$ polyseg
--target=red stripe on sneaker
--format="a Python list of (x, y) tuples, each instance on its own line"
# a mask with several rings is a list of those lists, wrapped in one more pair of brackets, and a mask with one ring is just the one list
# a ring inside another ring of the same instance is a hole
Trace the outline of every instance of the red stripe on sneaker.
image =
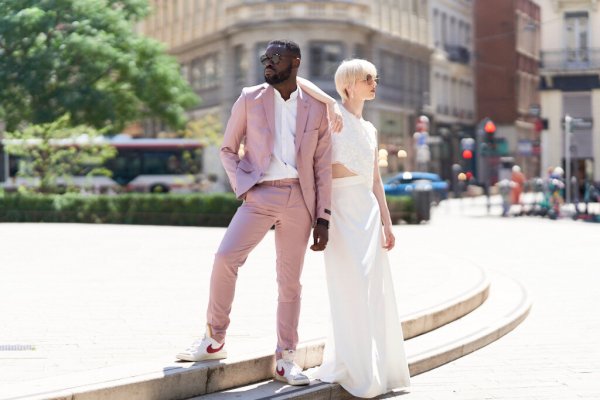
[(285, 372), (284, 368), (282, 367), (280, 371), (278, 367), (276, 370), (276, 371), (279, 376), (284, 376)]
[(215, 349), (212, 346), (212, 344), (209, 345), (206, 350), (207, 350), (208, 353), (211, 354), (215, 353), (219, 351), (223, 348), (224, 344), (223, 342), (219, 348)]

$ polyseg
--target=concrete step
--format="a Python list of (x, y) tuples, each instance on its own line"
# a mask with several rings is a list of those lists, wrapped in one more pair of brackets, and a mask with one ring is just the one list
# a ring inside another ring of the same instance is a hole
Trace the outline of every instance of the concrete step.
[[(493, 273), (491, 277), (492, 281), (491, 293), (487, 301), (471, 313), (440, 328), (406, 341), (406, 348), (411, 376), (423, 373), (464, 356), (497, 340), (518, 326), (527, 316), (531, 307), (531, 302), (526, 290), (519, 282), (499, 273)], [(293, 387), (271, 380), (221, 392), (195, 397), (189, 400), (268, 399), (336, 399), (353, 398), (340, 385), (324, 383), (317, 380), (312, 381), (310, 385), (305, 387)]]
[[(195, 396), (220, 392), (236, 387), (244, 386), (270, 379), (273, 367), (273, 359), (272, 352), (261, 351), (254, 354), (245, 354), (231, 357), (226, 360), (195, 363), (176, 363), (171, 359), (157, 360), (151, 363), (140, 363), (83, 372), (37, 382), (20, 384), (0, 391), (0, 399), (4, 400), (29, 399), (71, 400), (90, 399), (98, 400), (107, 399), (185, 399)], [(414, 338), (441, 327), (468, 314), (479, 307), (487, 299), (490, 288), (490, 282), (487, 275), (483, 269), (469, 265), (469, 271), (477, 277), (471, 287), (453, 295), (437, 305), (430, 306), (402, 317), (405, 338)], [(321, 364), (324, 344), (324, 338), (303, 343), (297, 350), (297, 362), (304, 368), (314, 367)], [(237, 354), (230, 348), (230, 355)], [(422, 293), (424, 299), (427, 293)]]

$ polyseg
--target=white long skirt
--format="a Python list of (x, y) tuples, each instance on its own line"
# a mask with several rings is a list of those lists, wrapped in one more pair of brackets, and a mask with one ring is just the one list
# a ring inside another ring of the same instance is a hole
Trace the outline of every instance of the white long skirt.
[(332, 213), (329, 240), (325, 253), (325, 264), (331, 311), (331, 331), (326, 343), (323, 363), (315, 373), (315, 377), (326, 382), (336, 382), (354, 396), (370, 398), (410, 385), (410, 377), (405, 352), (401, 324), (398, 314), (387, 252), (382, 246), (382, 231), (379, 207), (371, 188), (361, 176), (333, 179), (332, 196)]

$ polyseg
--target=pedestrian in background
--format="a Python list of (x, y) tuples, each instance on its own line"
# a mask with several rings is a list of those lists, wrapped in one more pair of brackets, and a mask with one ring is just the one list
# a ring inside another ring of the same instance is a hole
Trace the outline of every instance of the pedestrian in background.
[(512, 205), (516, 205), (521, 204), (521, 196), (525, 182), (525, 175), (521, 172), (521, 168), (517, 165), (514, 165), (512, 168), (511, 180), (513, 183), (511, 186), (511, 201)]

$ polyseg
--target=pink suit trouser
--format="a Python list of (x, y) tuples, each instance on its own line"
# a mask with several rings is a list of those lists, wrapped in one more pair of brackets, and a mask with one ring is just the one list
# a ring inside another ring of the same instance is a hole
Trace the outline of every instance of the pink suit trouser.
[(304, 201), (298, 181), (288, 183), (289, 180), (267, 182), (255, 185), (247, 194), (244, 203), (239, 207), (230, 224), (215, 256), (210, 285), (210, 294), (207, 313), (207, 322), (211, 327), (213, 339), (223, 343), (230, 321), (229, 317), (234, 297), (238, 268), (242, 266), (250, 253), (264, 237), (271, 227), (275, 224), (276, 264), (278, 291), (277, 330), (278, 337), (277, 352), (286, 349), (295, 350), (298, 340), (298, 326), (300, 310), (301, 292), (300, 278), (312, 223), (312, 219)]

